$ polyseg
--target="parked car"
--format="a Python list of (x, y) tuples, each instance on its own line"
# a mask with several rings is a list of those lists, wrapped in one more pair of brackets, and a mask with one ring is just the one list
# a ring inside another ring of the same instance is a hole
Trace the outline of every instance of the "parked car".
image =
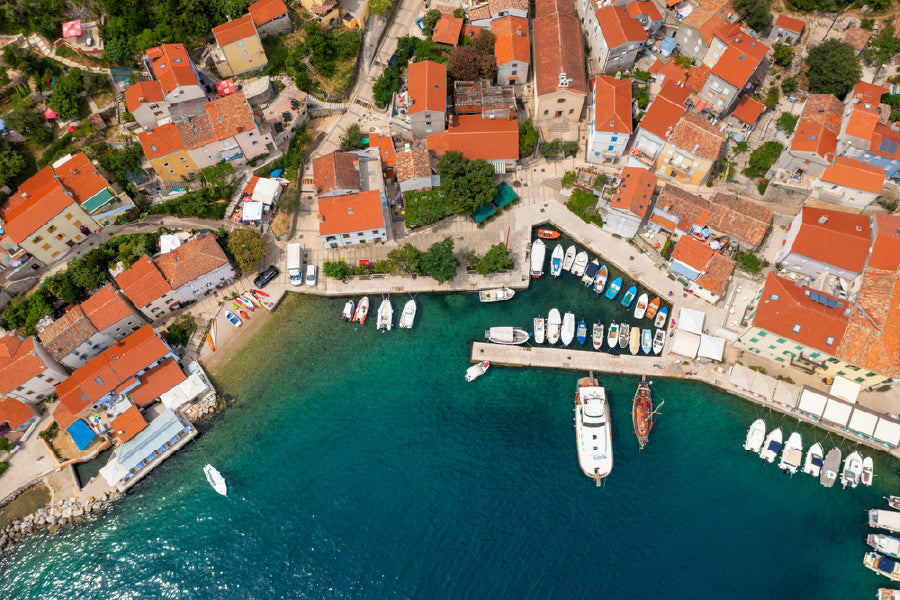
[(317, 283), (317, 266), (313, 264), (309, 264), (307, 267), (306, 278), (306, 285), (309, 287), (315, 287)]
[(258, 275), (254, 280), (254, 285), (258, 288), (263, 288), (273, 279), (280, 273), (279, 269), (273, 265), (269, 267)]

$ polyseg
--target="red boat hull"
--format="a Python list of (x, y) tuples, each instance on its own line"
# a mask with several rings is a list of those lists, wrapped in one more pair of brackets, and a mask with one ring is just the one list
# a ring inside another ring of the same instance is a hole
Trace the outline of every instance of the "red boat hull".
[(546, 239), (555, 239), (559, 237), (560, 233), (552, 230), (544, 229), (540, 229), (538, 232), (538, 237)]

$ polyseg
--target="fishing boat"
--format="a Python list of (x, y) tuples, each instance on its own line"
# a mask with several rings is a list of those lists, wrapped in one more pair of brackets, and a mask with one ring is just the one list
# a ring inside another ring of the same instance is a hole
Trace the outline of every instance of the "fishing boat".
[(264, 291), (257, 289), (251, 289), (251, 290), (255, 295), (265, 297), (269, 297), (269, 294), (264, 292)]
[(835, 447), (826, 454), (820, 476), (820, 484), (824, 487), (829, 488), (833, 486), (837, 478), (841, 460), (841, 451)]
[(630, 333), (631, 329), (629, 324), (625, 323), (621, 323), (619, 329), (619, 347), (623, 349), (627, 347), (630, 341)]
[(863, 467), (861, 481), (863, 485), (867, 486), (871, 486), (873, 479), (874, 474), (873, 469), (873, 462), (872, 458), (867, 456), (863, 460)]
[(654, 354), (659, 355), (664, 348), (665, 340), (665, 331), (661, 329), (656, 329), (653, 341), (653, 345), (652, 349)]
[(622, 277), (617, 277), (610, 283), (605, 293), (606, 298), (611, 300), (616, 297), (621, 288), (622, 282)]
[(560, 237), (560, 233), (556, 231), (548, 229), (538, 229), (538, 237), (546, 239), (556, 239)]
[(561, 244), (557, 244), (554, 249), (551, 255), (551, 263), (550, 274), (554, 277), (559, 277), (562, 271), (562, 267), (564, 255), (564, 251)]
[(576, 255), (577, 251), (576, 247), (573, 245), (568, 247), (565, 254), (562, 266), (562, 270), (567, 271), (571, 271)]
[(380, 305), (377, 315), (377, 322), (376, 329), (390, 331), (392, 327), (393, 308), (389, 299), (385, 298)]
[(606, 284), (608, 277), (608, 268), (604, 263), (601, 267), (596, 276), (594, 285), (594, 289), (597, 294), (601, 294)]
[(668, 314), (668, 307), (663, 307), (659, 309), (659, 310), (654, 321), (654, 327), (664, 330)]
[(509, 300), (515, 295), (515, 291), (512, 289), (504, 287), (495, 289), (485, 290), (479, 292), (479, 300), (483, 303), (489, 303)]
[(408, 329), (412, 329), (417, 311), (417, 306), (414, 299), (410, 299), (406, 303), (402, 312), (398, 323), (400, 328)]
[(800, 432), (793, 432), (789, 437), (784, 447), (779, 464), (779, 468), (794, 474), (799, 466), (802, 462), (802, 440)]
[(647, 307), (646, 314), (646, 318), (652, 321), (656, 315), (659, 309), (661, 302), (660, 297), (655, 297), (650, 302)]
[(636, 286), (632, 285), (626, 292), (621, 300), (621, 304), (626, 307), (630, 307), (636, 295), (637, 291)]
[(599, 386), (597, 380), (592, 375), (579, 379), (575, 399), (575, 422), (577, 449), (580, 467), (584, 473), (598, 484), (610, 473), (613, 465), (613, 449), (611, 441), (611, 424), (609, 420), (608, 406), (604, 388)]
[(600, 267), (599, 262), (596, 258), (587, 265), (586, 269), (582, 278), (582, 283), (587, 287), (593, 286), (595, 279)]
[(629, 348), (630, 353), (634, 355), (637, 354), (640, 349), (640, 340), (641, 334), (639, 328), (635, 326), (631, 328), (628, 348)]
[(743, 444), (744, 449), (758, 454), (761, 450), (765, 439), (765, 433), (766, 427), (764, 419), (756, 419), (751, 425), (748, 430), (744, 445)]
[(607, 335), (607, 343), (610, 348), (615, 348), (618, 342), (619, 327), (617, 323), (612, 322), (609, 327)]
[(541, 317), (536, 317), (533, 322), (534, 326), (533, 338), (534, 336), (535, 343), (543, 344), (545, 340), (545, 319)]
[(490, 361), (483, 361), (469, 367), (466, 372), (465, 380), (469, 382), (473, 381), (482, 375), (487, 371), (490, 366)]
[(900, 510), (900, 496), (891, 495), (891, 496), (884, 497), (888, 504), (893, 508)]
[(599, 322), (593, 324), (592, 331), (592, 345), (595, 350), (599, 350), (602, 348), (603, 342), (604, 326)]
[(900, 559), (900, 540), (883, 534), (869, 534), (866, 540), (867, 544), (876, 551), (894, 558)]
[(864, 557), (864, 565), (871, 570), (894, 581), (900, 581), (900, 563), (894, 561), (875, 552), (867, 552)]
[(344, 320), (351, 321), (354, 315), (354, 301), (350, 298), (345, 304), (342, 314), (341, 319)]
[(862, 457), (856, 450), (849, 454), (845, 460), (841, 475), (841, 481), (843, 489), (849, 487), (854, 488), (858, 485), (862, 474)]
[(775, 428), (767, 435), (764, 441), (763, 447), (760, 453), (761, 458), (767, 462), (772, 463), (781, 451), (782, 445), (782, 432), (780, 428)]
[(583, 319), (579, 321), (576, 330), (576, 338), (579, 343), (583, 345), (587, 338), (587, 330), (585, 321)]
[(886, 588), (879, 588), (877, 591), (876, 600), (900, 600), (900, 590), (894, 590)]
[(572, 274), (577, 277), (581, 277), (584, 275), (588, 262), (588, 254), (586, 251), (582, 251), (577, 254), (572, 266), (571, 271)]
[(229, 323), (235, 327), (240, 327), (242, 323), (240, 319), (236, 315), (229, 311), (226, 311), (225, 314), (226, 319)]
[(353, 320), (354, 321), (364, 325), (365, 319), (366, 320), (369, 307), (369, 300), (367, 296), (364, 296), (359, 302), (356, 309)]
[(642, 376), (642, 379), (638, 386), (633, 400), (632, 413), (633, 428), (639, 444), (640, 449), (643, 449), (649, 440), (649, 434), (655, 422), (656, 411), (654, 411), (652, 399), (649, 384), (646, 380), (646, 376)]
[(543, 274), (543, 268), (546, 248), (544, 242), (537, 238), (532, 244), (531, 253), (531, 278), (540, 278)]
[(549, 313), (547, 321), (547, 340), (549, 344), (554, 345), (558, 342), (561, 330), (561, 317), (558, 309), (554, 308)]
[(574, 314), (570, 312), (564, 313), (561, 332), (561, 340), (564, 346), (568, 346), (573, 340), (575, 332), (575, 323)]
[(642, 293), (638, 298), (635, 310), (634, 311), (634, 318), (638, 320), (643, 319), (646, 313), (648, 305), (648, 296), (646, 293)]
[(485, 337), (490, 341), (494, 343), (508, 345), (517, 345), (525, 343), (530, 337), (529, 333), (523, 329), (505, 326), (499, 327), (492, 327), (485, 332)]
[(641, 329), (641, 349), (643, 353), (649, 355), (652, 351), (652, 335), (650, 329)]
[(900, 533), (900, 512), (877, 509), (870, 509), (868, 515), (868, 523), (870, 527), (884, 529), (896, 533)]
[(816, 441), (807, 452), (806, 458), (803, 469), (803, 472), (813, 477), (819, 477), (823, 461), (824, 451), (822, 446)]
[(214, 467), (210, 464), (206, 464), (203, 469), (206, 479), (216, 492), (223, 496), (227, 496), (227, 485), (221, 473)]

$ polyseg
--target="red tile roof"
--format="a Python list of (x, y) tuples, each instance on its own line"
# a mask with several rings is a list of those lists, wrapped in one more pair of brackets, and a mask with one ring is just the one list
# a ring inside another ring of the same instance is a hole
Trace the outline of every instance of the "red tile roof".
[(875, 127), (871, 138), (871, 142), (869, 152), (889, 158), (900, 159), (900, 131), (893, 130), (891, 126), (879, 123)]
[(439, 156), (449, 151), (461, 152), (465, 157), (474, 160), (480, 159), (489, 160), (519, 160), (519, 130), (517, 122), (503, 119), (484, 119), (479, 115), (460, 115), (454, 119), (459, 124), (449, 127), (446, 131), (430, 135), (427, 139), (429, 149)]
[(108, 283), (81, 304), (81, 309), (97, 330), (102, 331), (114, 325), (123, 319), (136, 314), (120, 294), (114, 287), (112, 283)]
[(839, 357), (852, 364), (859, 365), (878, 373), (895, 378), (900, 377), (900, 294), (900, 279), (895, 269), (889, 271), (870, 268), (866, 268), (856, 301), (850, 305), (849, 323), (837, 352)]
[(543, 18), (557, 14), (574, 16), (578, 16), (575, 6), (574, 0), (536, 0), (535, 5), (535, 18)]
[(78, 419), (61, 403), (56, 406), (54, 410), (53, 415), (54, 420), (61, 430), (65, 430), (74, 423)]
[(48, 351), (54, 360), (59, 361), (65, 357), (98, 332), (96, 328), (86, 316), (81, 307), (76, 305), (72, 307), (52, 323), (40, 331), (38, 335), (43, 347)]
[(194, 117), (189, 121), (180, 121), (176, 123), (178, 133), (183, 147), (189, 150), (199, 148), (217, 139), (217, 133), (208, 115), (204, 113), (198, 116)]
[(432, 174), (429, 151), (424, 148), (411, 148), (408, 152), (404, 149), (397, 154), (396, 173), (398, 181), (402, 182), (417, 178), (430, 178)]
[(697, 94), (702, 90), (710, 76), (712, 70), (706, 65), (701, 63), (700, 65), (691, 67), (687, 74), (685, 86)]
[(250, 37), (258, 37), (258, 35), (252, 18), (249, 14), (242, 17), (227, 22), (213, 28), (212, 32), (219, 46), (222, 47)]
[(873, 193), (880, 194), (885, 180), (885, 173), (882, 168), (843, 156), (835, 157), (834, 164), (824, 170), (821, 176), (821, 181), (841, 186)]
[(53, 169), (55, 173), (67, 190), (71, 192), (77, 202), (81, 204), (100, 192), (107, 188), (107, 182), (90, 161), (83, 152), (78, 152), (66, 161)]
[(685, 87), (679, 86), (672, 82), (667, 81), (663, 84), (663, 88), (648, 108), (646, 113), (639, 123), (639, 127), (658, 136), (664, 140), (668, 139), (677, 124), (686, 110), (684, 104), (691, 91)]
[(195, 281), (203, 276), (229, 264), (228, 260), (212, 233), (204, 233), (173, 250), (155, 258), (154, 263), (174, 291), (191, 282)]
[(736, 262), (720, 253), (713, 254), (704, 271), (696, 280), (696, 284), (702, 288), (718, 296), (722, 296), (726, 290), (728, 282), (733, 272)]
[(146, 157), (151, 160), (164, 157), (178, 151), (186, 150), (179, 133), (178, 127), (175, 123), (171, 122), (158, 126), (149, 132), (143, 131), (138, 134), (138, 137)]
[(54, 176), (51, 167), (46, 167), (31, 178), (46, 181), (47, 185), (41, 186), (42, 193), (36, 196), (30, 194), (26, 196), (21, 185), (19, 191), (7, 203), (2, 212), (3, 217), (6, 222), (4, 227), (5, 231), (15, 243), (20, 244), (55, 216), (61, 213), (68, 207), (76, 203), (74, 197), (61, 185), (53, 180)]
[(581, 24), (575, 12), (574, 0), (538, 0), (536, 7), (537, 18), (532, 21), (532, 35), (534, 51), (535, 79), (536, 93), (538, 97), (559, 91), (560, 75), (565, 74), (566, 78), (571, 80), (565, 89), (573, 93), (587, 95), (587, 81), (585, 73), (584, 45), (580, 35), (572, 35), (572, 32), (581, 32)]
[(798, 232), (791, 245), (790, 251), (815, 260), (843, 269), (861, 273), (865, 264), (871, 242), (871, 227), (867, 216), (805, 206), (801, 210), (801, 223)]
[(760, 64), (765, 58), (770, 49), (765, 45), (742, 32), (735, 37), (728, 40), (728, 47), (713, 67), (712, 73), (739, 89), (743, 88)]
[(845, 30), (843, 42), (849, 45), (859, 52), (863, 50), (872, 36), (872, 32), (858, 27), (850, 27)]
[(409, 67), (409, 95), (410, 101), (409, 114), (411, 115), (426, 111), (445, 112), (447, 96), (447, 71), (444, 65), (427, 60), (420, 62), (412, 63)]
[(616, 6), (608, 5), (596, 11), (596, 16), (601, 29), (601, 33), (608, 47), (612, 50), (627, 44), (647, 41), (647, 34), (640, 22), (635, 18), (631, 18), (622, 6)]
[(136, 405), (141, 407), (146, 406), (155, 401), (158, 397), (186, 380), (186, 376), (173, 358), (167, 358), (158, 365), (147, 371), (140, 376), (140, 385), (129, 393)]
[(876, 233), (867, 264), (867, 268), (895, 271), (900, 267), (900, 216), (894, 215), (876, 214)]
[(378, 154), (381, 160), (382, 167), (394, 167), (396, 163), (395, 151), (393, 141), (390, 137), (385, 137), (375, 133), (369, 133), (369, 149), (378, 148)]
[(37, 414), (32, 406), (28, 404), (12, 398), (2, 398), (0, 401), (0, 425), (6, 423), (10, 430), (15, 431), (31, 419), (37, 416)]
[(274, 19), (287, 14), (288, 10), (285, 4), (282, 0), (259, 0), (249, 6), (248, 11), (253, 20), (254, 24), (258, 27)]
[(320, 235), (336, 235), (360, 231), (377, 230), (385, 227), (385, 223), (379, 190), (370, 190), (357, 193), (333, 197), (319, 198), (319, 225)]
[(866, 108), (876, 109), (881, 102), (881, 97), (890, 90), (885, 87), (862, 81), (858, 81), (855, 85), (851, 93), (851, 97), (859, 102), (860, 104), (867, 105)]
[(528, 0), (488, 0), (489, 9), (491, 14), (498, 14), (503, 11), (516, 10), (527, 12), (529, 9), (529, 5)]
[(783, 29), (801, 34), (804, 26), (804, 21), (782, 14), (778, 14), (775, 20), (774, 25)]
[(124, 96), (129, 112), (133, 112), (145, 103), (155, 103), (162, 102), (166, 99), (159, 81), (153, 80), (151, 81), (141, 81), (136, 83), (130, 87), (124, 92)]
[(701, 227), (706, 225), (711, 213), (711, 206), (710, 202), (679, 187), (667, 183), (661, 190), (656, 203), (656, 208), (679, 218), (675, 224), (679, 230), (689, 233), (694, 226)]
[(141, 431), (146, 428), (148, 424), (137, 407), (133, 405), (113, 420), (110, 425), (117, 438), (122, 442), (126, 442), (134, 437)]
[[(7, 338), (16, 338), (4, 340), (4, 352), (0, 360), (0, 395), (7, 395), (37, 375), (44, 373), (47, 367), (42, 359), (37, 355), (34, 338), (30, 337), (22, 341), (14, 334), (10, 334)], [(6, 352), (12, 352), (11, 356), (6, 356)]]
[(164, 44), (157, 47), (152, 48), (147, 51), (147, 56), (150, 61), (152, 71), (156, 79), (160, 81), (166, 97), (180, 86), (187, 86), (198, 85), (198, 81), (193, 69), (189, 55), (182, 44)]
[(451, 45), (458, 45), (463, 25), (464, 19), (451, 15), (453, 14), (443, 13), (436, 24), (432, 36), (432, 40), (437, 43), (441, 43)]
[(710, 248), (708, 244), (700, 241), (690, 235), (682, 235), (676, 244), (671, 255), (671, 260), (680, 262), (687, 265), (697, 271), (701, 272), (705, 270), (711, 258), (716, 252)]
[(621, 174), (621, 182), (614, 195), (610, 205), (613, 208), (629, 212), (643, 219), (650, 209), (650, 205), (657, 181), (657, 177), (651, 172), (645, 169), (637, 167), (626, 167)]
[(716, 160), (719, 156), (725, 139), (721, 129), (710, 124), (706, 118), (696, 113), (686, 112), (674, 129), (668, 141), (676, 147), (697, 157)]
[(801, 115), (800, 121), (805, 122), (824, 125), (834, 132), (839, 132), (843, 116), (844, 105), (832, 94), (810, 94), (803, 108)]
[(630, 134), (633, 130), (632, 115), (632, 88), (630, 79), (617, 79), (604, 75), (596, 77), (594, 87), (596, 96), (594, 125), (596, 131), (602, 131), (624, 133)]
[(871, 139), (880, 117), (879, 113), (874, 110), (870, 110), (854, 106), (845, 121), (844, 130), (845, 134), (865, 140)]
[(826, 126), (822, 124), (817, 124), (801, 121), (798, 124), (791, 145), (791, 150), (797, 152), (807, 152), (814, 153), (823, 158), (830, 161), (836, 150), (837, 140), (837, 134)]
[(172, 289), (158, 269), (148, 256), (144, 255), (128, 268), (115, 278), (116, 283), (130, 301), (139, 309), (168, 293)]
[(624, 6), (625, 10), (629, 16), (636, 19), (640, 15), (647, 15), (651, 22), (654, 21), (662, 20), (662, 17), (654, 3), (647, 0), (636, 0)]
[(650, 66), (649, 71), (657, 75), (657, 79), (663, 78), (663, 83), (684, 83), (687, 78), (688, 69), (678, 65), (672, 60), (664, 64), (657, 58), (654, 63)]
[(206, 103), (204, 106), (208, 116), (216, 132), (217, 139), (222, 139), (233, 136), (239, 133), (251, 131), (256, 127), (252, 112), (242, 90)]
[(359, 157), (355, 153), (335, 151), (330, 154), (318, 157), (313, 162), (313, 176), (316, 193), (321, 194), (340, 189), (360, 191), (361, 187), (358, 167)]
[(735, 118), (751, 126), (755, 124), (761, 115), (765, 108), (764, 104), (755, 100), (749, 96), (743, 96), (734, 110), (732, 114)]
[(733, 195), (718, 193), (710, 200), (710, 215), (706, 224), (715, 231), (726, 235), (753, 248), (758, 247), (763, 241), (773, 221), (773, 212), (761, 204)]
[[(731, 25), (727, 18), (731, 11), (725, 2), (724, 6), (716, 2), (707, 1), (698, 3), (699, 5), (686, 17), (681, 21), (687, 26), (698, 30), (701, 36), (708, 45), (711, 42), (713, 37), (720, 29)], [(674, 5), (670, 2), (669, 6)]]
[(495, 38), (494, 47), (495, 57), (497, 65), (501, 66), (512, 61), (519, 61), (527, 64), (531, 62), (530, 57), (530, 48), (528, 20), (521, 17), (507, 16), (491, 21), (491, 29)]

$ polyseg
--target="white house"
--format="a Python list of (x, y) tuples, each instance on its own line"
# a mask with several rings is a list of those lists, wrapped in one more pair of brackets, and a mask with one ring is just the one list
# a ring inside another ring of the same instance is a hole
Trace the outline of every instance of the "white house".
[(814, 279), (826, 272), (849, 281), (861, 274), (865, 266), (872, 240), (872, 233), (869, 216), (860, 215), (805, 206), (793, 220), (785, 234), (776, 261), (786, 269), (806, 275)]
[(228, 285), (234, 281), (235, 272), (213, 234), (204, 233), (173, 250), (155, 258), (154, 262), (174, 292), (179, 303), (189, 303), (209, 295), (214, 289)]
[(343, 247), (358, 244), (383, 242), (387, 241), (384, 197), (377, 189), (339, 196), (319, 198), (319, 229), (323, 244), (327, 248)]

